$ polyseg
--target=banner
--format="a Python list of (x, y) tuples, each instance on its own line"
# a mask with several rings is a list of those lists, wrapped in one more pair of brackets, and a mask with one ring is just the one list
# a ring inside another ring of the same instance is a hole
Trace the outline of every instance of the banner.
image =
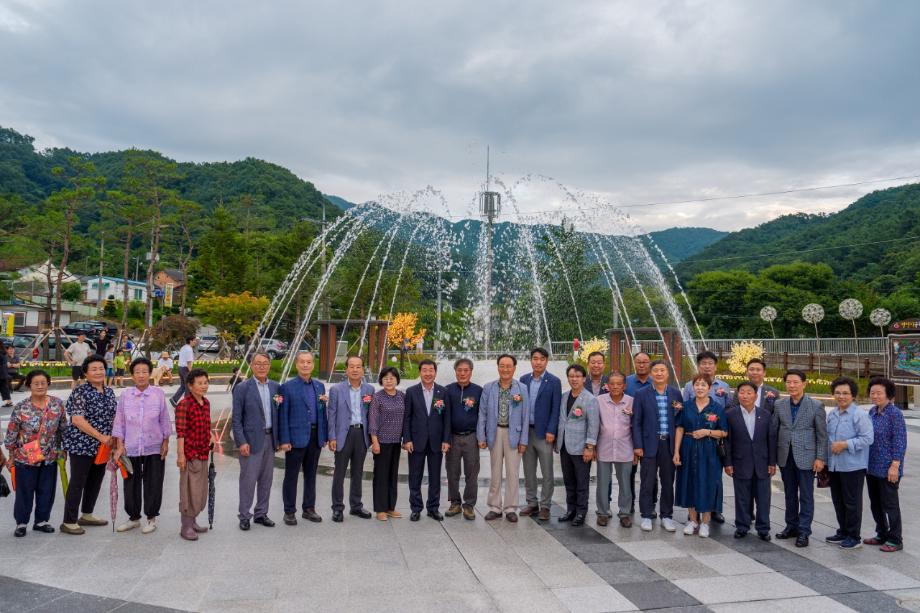
[(889, 378), (898, 385), (920, 385), (920, 334), (889, 334), (888, 339), (888, 354)]
[(172, 307), (173, 299), (173, 285), (168, 283), (165, 287), (165, 291), (164, 306), (168, 308)]

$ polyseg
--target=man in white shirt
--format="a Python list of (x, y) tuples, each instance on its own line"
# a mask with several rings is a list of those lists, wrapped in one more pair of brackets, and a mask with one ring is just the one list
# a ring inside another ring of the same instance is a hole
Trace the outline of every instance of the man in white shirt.
[(73, 343), (65, 350), (64, 355), (65, 359), (70, 363), (72, 370), (72, 389), (76, 387), (85, 377), (83, 370), (83, 364), (85, 359), (92, 354), (92, 349), (86, 341), (86, 337), (84, 333), (77, 334), (77, 341)]
[(186, 340), (186, 344), (180, 349), (178, 358), (179, 372), (179, 387), (176, 392), (170, 400), (171, 404), (175, 408), (186, 392), (186, 378), (191, 368), (194, 361), (194, 347), (198, 344), (198, 339), (194, 336), (189, 336)]

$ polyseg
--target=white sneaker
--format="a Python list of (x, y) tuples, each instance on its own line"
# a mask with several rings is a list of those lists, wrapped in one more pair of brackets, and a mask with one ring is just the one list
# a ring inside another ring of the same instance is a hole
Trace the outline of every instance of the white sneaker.
[(682, 533), (687, 536), (692, 536), (696, 531), (699, 527), (697, 523), (692, 521), (688, 521)]
[(675, 532), (676, 528), (674, 521), (670, 518), (663, 518), (661, 522), (664, 529), (668, 532)]
[(148, 534), (154, 532), (157, 528), (157, 522), (156, 518), (148, 520), (146, 526), (145, 524), (141, 531), (144, 534)]
[(122, 533), (136, 528), (140, 526), (140, 521), (129, 520), (129, 521), (123, 523), (116, 528), (117, 532)]
[(699, 537), (704, 538), (709, 538), (710, 534), (710, 528), (708, 524), (701, 524), (699, 527)]
[(647, 532), (652, 531), (652, 520), (648, 518), (643, 518), (640, 525), (641, 530)]

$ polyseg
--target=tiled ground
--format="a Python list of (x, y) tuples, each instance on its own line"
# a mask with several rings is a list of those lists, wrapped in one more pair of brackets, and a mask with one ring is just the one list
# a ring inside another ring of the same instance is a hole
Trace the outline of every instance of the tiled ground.
[[(153, 534), (113, 534), (110, 528), (95, 528), (83, 537), (29, 533), (25, 539), (13, 539), (12, 499), (0, 500), (0, 550), (4, 561), (0, 574), (0, 611), (155, 611), (159, 607), (197, 611), (270, 611), (315, 610), (340, 611), (626, 611), (632, 610), (741, 611), (885, 611), (903, 608), (920, 611), (920, 541), (912, 528), (920, 523), (911, 512), (920, 501), (920, 491), (910, 479), (911, 459), (902, 492), (906, 539), (906, 551), (887, 555), (870, 548), (845, 552), (818, 539), (832, 528), (834, 513), (827, 492), (818, 491), (814, 541), (801, 551), (786, 543), (732, 538), (732, 495), (730, 479), (725, 482), (726, 515), (730, 523), (715, 529), (709, 540), (663, 532), (595, 526), (593, 510), (588, 525), (577, 529), (554, 521), (542, 525), (532, 521), (487, 523), (482, 519), (487, 481), (480, 479), (479, 517), (474, 523), (455, 516), (440, 524), (424, 516), (420, 522), (362, 520), (347, 516), (343, 525), (330, 522), (330, 477), (320, 471), (318, 508), (326, 521), (289, 527), (281, 523), (280, 471), (276, 469), (270, 515), (280, 524), (270, 530), (257, 525), (248, 533), (238, 531), (236, 519), (238, 463), (228, 456), (219, 458), (215, 530), (192, 544), (178, 538), (177, 473), (171, 456), (166, 480), (161, 528)], [(783, 512), (781, 482), (775, 480), (772, 517), (779, 531)], [(211, 395), (216, 417), (227, 402), (227, 395), (216, 393)], [(408, 491), (402, 482), (398, 508), (408, 517)], [(107, 482), (97, 508), (97, 514), (108, 515)], [(862, 526), (866, 536), (873, 530), (867, 502)], [(60, 523), (62, 499), (57, 497), (52, 522)], [(564, 488), (559, 484), (554, 497), (558, 505), (564, 500)], [(483, 453), (481, 476), (488, 475), (488, 455)], [(370, 504), (370, 482), (364, 482), (365, 501)], [(677, 509), (674, 519), (684, 521), (686, 512)], [(909, 443), (919, 436), (911, 429)]]

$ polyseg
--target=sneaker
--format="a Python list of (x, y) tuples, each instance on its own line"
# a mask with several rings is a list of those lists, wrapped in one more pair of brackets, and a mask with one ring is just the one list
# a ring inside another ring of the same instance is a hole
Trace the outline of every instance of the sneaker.
[(840, 547), (844, 549), (857, 549), (862, 547), (862, 543), (861, 539), (855, 538), (847, 538), (840, 542)]
[(119, 525), (116, 529), (117, 532), (121, 533), (129, 531), (139, 527), (140, 525), (140, 521), (134, 520), (130, 520)]
[(699, 527), (697, 523), (693, 521), (688, 521), (683, 531), (683, 535), (689, 536), (693, 535)]
[(151, 519), (148, 519), (147, 524), (143, 526), (141, 532), (144, 534), (149, 534), (153, 532), (157, 529), (157, 521), (156, 517)]
[(707, 524), (701, 524), (699, 527), (699, 537), (704, 538), (709, 538), (710, 534), (710, 526)]
[(76, 523), (81, 526), (105, 526), (109, 523), (107, 520), (97, 517), (90, 513), (83, 513)]
[(829, 536), (825, 538), (826, 543), (839, 544), (845, 540), (847, 540), (845, 536), (838, 533)]
[(643, 518), (641, 522), (640, 527), (642, 531), (650, 532), (653, 528), (652, 524), (652, 520), (649, 518)]
[(664, 518), (660, 521), (665, 531), (670, 532), (675, 532), (676, 526), (672, 518)]

